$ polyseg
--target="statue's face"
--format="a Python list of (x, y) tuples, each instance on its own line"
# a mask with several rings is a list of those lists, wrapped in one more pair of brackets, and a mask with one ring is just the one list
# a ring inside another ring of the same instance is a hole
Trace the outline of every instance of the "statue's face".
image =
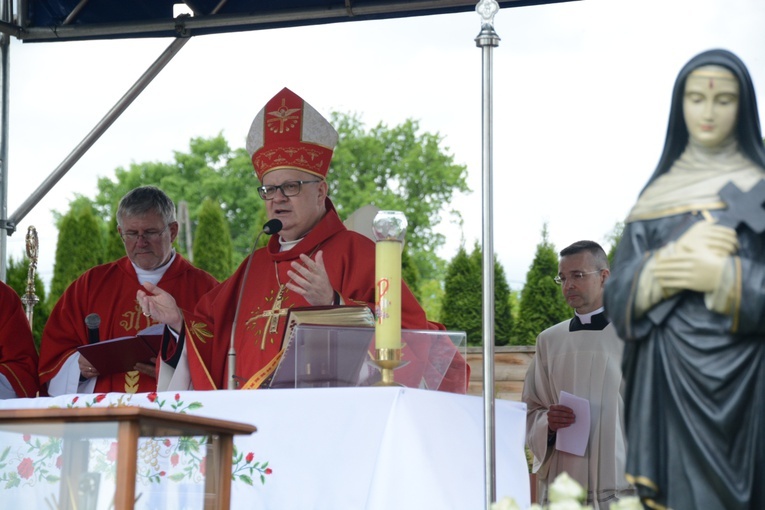
[(686, 81), (683, 105), (685, 122), (691, 139), (706, 147), (716, 147), (733, 135), (739, 107), (739, 84), (735, 76), (726, 68), (719, 66), (702, 66), (691, 72)]

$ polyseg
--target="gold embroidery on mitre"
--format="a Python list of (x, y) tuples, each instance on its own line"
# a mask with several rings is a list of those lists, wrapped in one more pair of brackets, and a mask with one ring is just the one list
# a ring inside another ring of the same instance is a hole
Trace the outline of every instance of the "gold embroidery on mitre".
[(313, 160), (319, 157), (323, 154), (323, 151), (307, 149), (305, 151), (309, 157)]
[(301, 108), (288, 108), (286, 105), (286, 98), (282, 98), (281, 105), (278, 110), (266, 113), (270, 116), (273, 117), (266, 120), (267, 127), (271, 132), (280, 134), (296, 126), (300, 119), (300, 115), (297, 113), (301, 111)]

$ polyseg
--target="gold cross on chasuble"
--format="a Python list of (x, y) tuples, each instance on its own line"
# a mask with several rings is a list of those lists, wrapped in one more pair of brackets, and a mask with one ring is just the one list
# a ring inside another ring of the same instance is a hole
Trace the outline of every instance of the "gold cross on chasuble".
[(262, 318), (266, 318), (268, 319), (263, 329), (263, 334), (261, 344), (261, 350), (265, 350), (265, 344), (267, 333), (274, 334), (278, 332), (279, 319), (283, 316), (287, 315), (289, 308), (282, 308), (282, 302), (287, 289), (285, 285), (282, 284), (274, 301), (272, 308), (263, 312), (262, 313), (251, 318), (248, 322), (254, 322)]

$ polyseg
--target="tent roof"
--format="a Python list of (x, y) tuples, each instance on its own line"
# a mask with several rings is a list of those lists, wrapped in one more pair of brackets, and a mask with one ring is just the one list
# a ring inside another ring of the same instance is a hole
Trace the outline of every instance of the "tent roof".
[[(473, 0), (207, 0), (20, 0), (15, 25), (3, 24), (2, 31), (7, 32), (26, 42), (103, 39), (141, 37), (174, 37), (341, 22), (453, 13), (474, 10), (477, 2)], [(499, 0), (500, 8), (506, 8), (557, 3), (571, 0)], [(195, 12), (194, 16), (173, 17), (173, 6), (183, 2)], [(215, 14), (211, 14), (218, 4), (222, 4)]]

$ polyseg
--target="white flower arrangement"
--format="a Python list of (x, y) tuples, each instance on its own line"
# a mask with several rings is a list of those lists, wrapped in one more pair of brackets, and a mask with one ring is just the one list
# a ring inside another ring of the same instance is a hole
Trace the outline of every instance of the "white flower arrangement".
[[(529, 510), (592, 510), (592, 506), (583, 504), (586, 498), (586, 492), (579, 483), (564, 472), (557, 477), (549, 487), (549, 504), (544, 507), (537, 504), (532, 504)], [(643, 510), (644, 508), (638, 497), (630, 496), (609, 504), (609, 510)], [(491, 505), (490, 510), (522, 510), (513, 498), (507, 497)]]

